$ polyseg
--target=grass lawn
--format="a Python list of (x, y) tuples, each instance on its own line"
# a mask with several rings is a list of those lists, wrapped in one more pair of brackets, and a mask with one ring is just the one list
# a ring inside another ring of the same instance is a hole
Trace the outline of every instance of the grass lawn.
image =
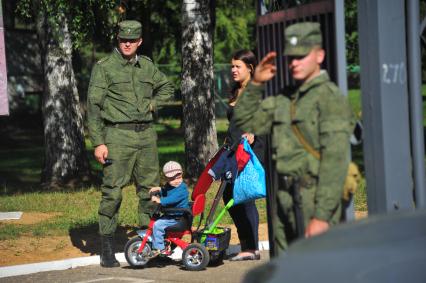
[[(0, 240), (8, 239), (30, 234), (35, 236), (66, 235), (76, 230), (83, 229), (97, 231), (97, 211), (101, 194), (98, 187), (83, 188), (72, 191), (46, 192), (40, 190), (39, 184), (44, 152), (41, 124), (37, 117), (26, 120), (7, 128), (0, 128), (1, 137), (0, 142), (0, 211), (15, 211), (34, 212), (57, 213), (58, 216), (37, 224), (29, 225), (17, 225), (0, 223)], [(168, 118), (160, 120), (156, 127), (158, 134), (158, 141), (160, 164), (164, 164), (167, 160), (175, 160), (184, 163), (184, 141), (179, 119)], [(123, 189), (123, 202), (120, 211), (120, 225), (136, 227), (137, 223), (137, 199), (134, 185), (129, 185)], [(367, 211), (365, 182), (363, 181), (355, 197), (355, 210)], [(349, 90), (349, 98), (356, 114), (360, 109), (360, 90)], [(92, 146), (87, 140), (87, 152), (94, 174), (101, 174), (101, 166), (93, 159)], [(218, 139), (219, 143), (223, 142), (227, 126), (227, 119), (218, 119), (217, 123)], [(353, 147), (353, 158), (363, 171), (362, 146)], [(266, 200), (258, 200), (257, 204), (261, 222), (266, 222)], [(210, 205), (214, 195), (218, 188), (218, 184), (213, 184), (208, 196)], [(220, 223), (233, 223), (227, 213)], [(222, 206), (222, 202), (218, 212)]]

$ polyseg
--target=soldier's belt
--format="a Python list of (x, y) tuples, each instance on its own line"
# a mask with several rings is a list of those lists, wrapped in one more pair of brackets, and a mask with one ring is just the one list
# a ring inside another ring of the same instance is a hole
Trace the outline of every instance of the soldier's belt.
[(151, 126), (151, 123), (149, 122), (146, 122), (142, 123), (106, 123), (106, 126), (109, 127), (127, 130), (131, 130), (137, 132), (143, 131), (147, 129)]

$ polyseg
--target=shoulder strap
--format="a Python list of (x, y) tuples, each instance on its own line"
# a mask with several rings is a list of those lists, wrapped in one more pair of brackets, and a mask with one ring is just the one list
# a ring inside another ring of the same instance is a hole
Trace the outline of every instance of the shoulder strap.
[(292, 122), (291, 127), (294, 133), (298, 139), (299, 141), (308, 152), (314, 157), (319, 160), (320, 158), (320, 153), (311, 146), (305, 139), (303, 135), (297, 126), (294, 122), (295, 118), (296, 108), (295, 103), (296, 105), (296, 101), (294, 98), (291, 102), (290, 110), (291, 120)]

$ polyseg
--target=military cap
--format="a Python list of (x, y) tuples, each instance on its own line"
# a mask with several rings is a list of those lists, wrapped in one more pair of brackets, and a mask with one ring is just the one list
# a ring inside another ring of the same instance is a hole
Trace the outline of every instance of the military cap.
[(140, 22), (133, 20), (126, 20), (124, 21), (123, 21), (118, 24), (119, 28), (118, 36), (119, 38), (128, 39), (137, 39), (141, 37), (141, 32), (142, 26)]
[(311, 22), (303, 22), (301, 23), (297, 23), (287, 27), (284, 32), (285, 40), (285, 44), (284, 55), (293, 56), (302, 56), (306, 55), (311, 51), (313, 47), (318, 46), (322, 47), (322, 37), (319, 23)]

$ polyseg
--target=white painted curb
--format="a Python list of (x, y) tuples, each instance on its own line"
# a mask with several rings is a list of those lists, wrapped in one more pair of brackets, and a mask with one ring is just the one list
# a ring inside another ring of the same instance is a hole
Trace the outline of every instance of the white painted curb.
[(18, 265), (12, 266), (0, 267), (0, 278), (5, 277), (15, 276), (28, 274), (46, 271), (61, 270), (71, 269), (76, 267), (90, 265), (95, 264), (99, 264), (100, 256), (91, 256), (87, 257), (81, 257), (69, 259), (46, 262), (28, 264)]
[[(98, 265), (100, 261), (100, 256), (90, 256), (88, 257), (81, 257), (69, 259), (46, 262), (28, 264), (18, 265), (12, 266), (0, 267), (0, 278), (29, 274), (48, 271), (61, 270), (72, 269), (78, 267), (90, 265)], [(240, 245), (230, 245), (227, 251), (227, 255), (231, 254), (238, 253), (241, 249)], [(170, 257), (175, 260), (181, 260), (182, 251), (180, 248), (176, 248), (174, 253)], [(269, 241), (260, 241), (259, 244), (259, 250), (269, 250)], [(116, 253), (115, 256), (119, 262), (126, 263), (124, 253)]]

